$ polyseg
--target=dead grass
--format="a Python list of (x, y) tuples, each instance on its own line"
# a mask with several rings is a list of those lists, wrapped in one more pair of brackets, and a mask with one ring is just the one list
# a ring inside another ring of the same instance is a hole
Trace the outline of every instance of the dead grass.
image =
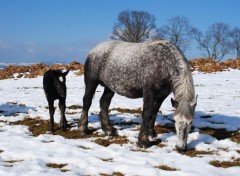
[(78, 105), (72, 105), (66, 108), (70, 109), (82, 109), (82, 106)]
[(18, 162), (22, 162), (24, 160), (7, 160), (3, 162), (8, 163), (12, 164)]
[(240, 158), (239, 158), (237, 159), (236, 159), (232, 161), (221, 161), (215, 160), (209, 162), (211, 163), (208, 163), (216, 167), (226, 168), (233, 167), (239, 167), (240, 165)]
[(118, 144), (123, 145), (121, 144), (126, 144), (130, 141), (124, 136), (118, 136), (114, 137), (110, 137), (107, 139), (98, 138), (92, 141), (94, 142), (105, 147), (106, 147), (112, 144)]
[[(37, 118), (26, 118), (20, 121), (12, 122), (9, 123), (12, 125), (24, 125), (29, 127), (29, 129), (33, 136), (40, 136), (38, 135), (49, 133), (49, 121), (40, 119), (40, 117), (35, 117)], [(81, 135), (78, 130), (71, 130), (63, 131), (59, 129), (58, 124), (55, 123), (55, 133), (54, 131), (53, 135), (59, 135), (64, 137), (68, 139), (83, 139), (93, 137), (104, 137), (105, 135), (100, 134), (96, 133), (92, 133), (96, 130), (92, 129), (90, 129), (90, 134), (88, 135)]]
[(0, 120), (0, 122), (4, 123), (8, 122), (5, 120)]
[(100, 158), (102, 161), (107, 162), (113, 162), (113, 158), (108, 158), (106, 159)]
[(49, 167), (54, 168), (62, 168), (68, 165), (66, 164), (58, 164), (54, 163), (50, 163), (46, 165)]
[(184, 155), (186, 155), (192, 157), (198, 157), (202, 155), (212, 155), (215, 153), (212, 151), (204, 151), (192, 149), (182, 152), (178, 152)]
[(166, 165), (159, 165), (161, 166), (156, 166), (154, 167), (162, 170), (171, 171), (176, 171), (180, 169), (173, 168)]
[(113, 108), (108, 110), (110, 111), (108, 112), (114, 111), (114, 110), (119, 112), (122, 113), (138, 114), (142, 114), (142, 109), (140, 108), (136, 109), (132, 109), (118, 108)]
[(163, 126), (157, 125), (154, 127), (156, 132), (156, 133), (160, 134), (174, 132), (175, 134), (175, 129), (174, 125), (167, 124)]
[(113, 173), (109, 175), (110, 174), (100, 173), (100, 176), (124, 176), (124, 174), (120, 172), (113, 172)]
[(140, 149), (131, 149), (131, 151), (136, 152), (150, 153), (151, 153), (153, 152), (145, 149), (142, 149), (138, 148)]
[(210, 128), (206, 127), (208, 128), (202, 128), (200, 129), (200, 133), (207, 134), (208, 134), (214, 137), (219, 140), (225, 139), (228, 138), (235, 142), (239, 144), (240, 142), (240, 133), (239, 135), (238, 131), (228, 131), (225, 129), (216, 129)]
[(54, 163), (50, 163), (46, 165), (50, 168), (59, 169), (62, 171), (60, 172), (65, 172), (70, 171), (66, 169), (62, 169), (62, 168), (68, 165), (66, 164), (58, 164)]
[(44, 143), (49, 143), (56, 142), (54, 140), (51, 140), (47, 141), (41, 141)]

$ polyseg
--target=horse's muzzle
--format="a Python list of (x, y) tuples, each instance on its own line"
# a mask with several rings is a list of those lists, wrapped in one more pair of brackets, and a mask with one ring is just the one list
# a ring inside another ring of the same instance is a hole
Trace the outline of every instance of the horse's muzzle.
[(177, 150), (177, 151), (181, 152), (185, 152), (187, 150), (187, 146), (184, 146), (180, 147), (177, 145), (175, 145), (175, 146)]

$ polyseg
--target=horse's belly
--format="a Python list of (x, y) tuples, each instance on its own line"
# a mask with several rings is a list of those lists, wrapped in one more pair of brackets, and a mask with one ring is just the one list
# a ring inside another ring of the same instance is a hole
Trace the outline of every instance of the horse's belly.
[(120, 85), (105, 85), (108, 87), (113, 91), (118, 94), (129, 98), (141, 98), (143, 95), (143, 90), (141, 88), (133, 87), (127, 87), (127, 86), (123, 84), (118, 84)]

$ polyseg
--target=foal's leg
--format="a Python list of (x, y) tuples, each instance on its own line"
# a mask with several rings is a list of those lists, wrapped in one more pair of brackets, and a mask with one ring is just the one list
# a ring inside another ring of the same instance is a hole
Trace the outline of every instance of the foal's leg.
[(55, 110), (54, 105), (54, 101), (52, 100), (48, 100), (49, 109), (50, 119), (50, 131), (53, 132), (54, 132), (54, 114)]
[(152, 117), (153, 109), (154, 99), (154, 95), (151, 90), (149, 90), (144, 92), (143, 101), (144, 101), (143, 108), (142, 118), (142, 122), (140, 130), (138, 139), (138, 143), (139, 147), (146, 147), (144, 148), (150, 147), (151, 144), (148, 138), (149, 131), (149, 127), (150, 121)]
[(83, 99), (83, 109), (80, 117), (79, 124), (79, 130), (82, 135), (85, 135), (90, 133), (88, 127), (88, 111), (91, 105), (93, 96), (98, 85), (98, 83), (93, 81), (89, 83), (86, 83), (85, 92)]
[(102, 129), (105, 133), (105, 134), (113, 136), (117, 135), (116, 134), (116, 129), (113, 128), (110, 121), (108, 111), (111, 100), (114, 95), (114, 92), (107, 87), (106, 86), (103, 94), (100, 100), (100, 107), (101, 109), (99, 115), (100, 116)]
[(66, 107), (65, 100), (67, 99), (63, 98), (60, 98), (59, 101), (59, 108), (61, 112), (60, 126), (61, 130), (65, 131), (67, 127), (67, 121), (65, 115), (65, 111)]

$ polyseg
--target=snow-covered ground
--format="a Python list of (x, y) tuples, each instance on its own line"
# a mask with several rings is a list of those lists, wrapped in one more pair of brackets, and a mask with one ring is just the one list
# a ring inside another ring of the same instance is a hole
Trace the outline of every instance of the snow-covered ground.
[[(67, 139), (59, 135), (43, 134), (36, 137), (32, 135), (27, 126), (10, 124), (10, 122), (22, 120), (26, 117), (34, 118), (39, 117), (48, 121), (49, 118), (46, 99), (42, 87), (42, 77), (31, 79), (21, 78), (17, 79), (0, 80), (0, 175), (35, 175), (42, 175), (46, 176), (61, 175), (110, 175), (114, 174), (153, 176), (157, 175), (166, 176), (170, 175), (179, 176), (238, 176), (240, 172), (240, 166), (226, 168), (216, 167), (208, 163), (215, 160), (220, 161), (228, 161), (239, 160), (240, 156), (240, 144), (228, 139), (217, 139), (213, 136), (201, 133), (201, 128), (225, 129), (231, 131), (240, 132), (240, 70), (232, 70), (230, 71), (207, 74), (194, 72), (193, 75), (196, 92), (198, 95), (198, 102), (196, 110), (195, 119), (193, 123), (194, 129), (189, 135), (188, 142), (188, 148), (198, 151), (205, 151), (210, 153), (191, 157), (183, 153), (179, 153), (175, 150), (176, 136), (173, 132), (158, 134), (157, 138), (162, 140), (162, 147), (155, 145), (147, 149), (141, 149), (137, 147), (138, 125), (131, 125), (123, 127), (117, 124), (117, 122), (140, 122), (141, 120), (136, 114), (122, 113), (115, 111), (111, 111), (111, 120), (114, 122), (120, 136), (126, 136), (129, 142), (125, 144), (112, 144), (106, 147), (93, 142), (97, 137), (91, 137), (84, 139)], [(71, 71), (67, 77), (67, 86), (68, 90), (67, 102), (67, 106), (76, 105), (81, 106), (84, 89), (83, 76), (77, 76)], [(97, 113), (99, 112), (99, 100), (103, 89), (100, 85), (96, 91), (90, 112), (90, 118), (89, 126), (95, 128), (97, 133), (102, 133), (98, 119)], [(114, 95), (110, 108), (119, 108), (137, 109), (142, 106), (142, 99), (128, 99), (118, 95)], [(170, 100), (172, 94), (164, 101), (157, 118), (156, 125), (160, 125), (173, 124), (172, 119), (173, 108), (171, 106)], [(66, 116), (68, 121), (72, 122), (80, 117), (81, 109), (69, 109), (68, 107)], [(52, 168), (47, 165), (51, 163), (58, 164), (66, 164), (61, 168)], [(59, 122), (60, 117), (59, 108), (55, 113), (55, 122)], [(168, 166), (177, 170), (173, 171), (157, 168), (160, 166)], [(109, 137), (102, 137), (106, 139)]]

